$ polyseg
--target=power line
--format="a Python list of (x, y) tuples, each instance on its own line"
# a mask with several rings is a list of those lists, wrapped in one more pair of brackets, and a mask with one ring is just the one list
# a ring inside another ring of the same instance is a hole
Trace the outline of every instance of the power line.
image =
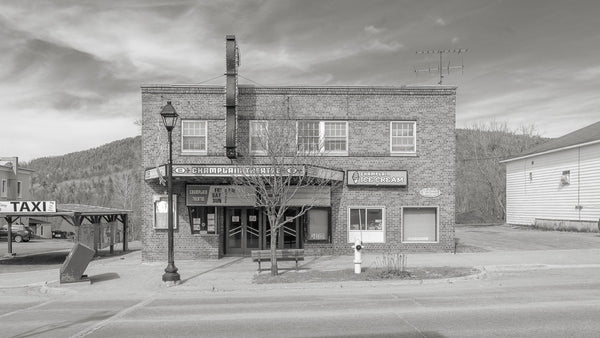
[(246, 77), (245, 77), (238, 73), (238, 76), (244, 79), (252, 82), (262, 87), (266, 87), (266, 86), (255, 81)]
[(212, 78), (198, 83), (198, 84), (202, 84), (208, 82), (219, 78), (225, 76), (224, 74), (217, 76)]

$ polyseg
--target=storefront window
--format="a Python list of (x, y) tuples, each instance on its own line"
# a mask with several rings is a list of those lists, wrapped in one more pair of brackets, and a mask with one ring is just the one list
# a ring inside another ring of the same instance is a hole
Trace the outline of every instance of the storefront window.
[(216, 234), (216, 208), (209, 206), (203, 207), (195, 206), (193, 207), (188, 207), (189, 216), (190, 220), (191, 230), (193, 234)]
[(349, 242), (351, 243), (359, 239), (365, 242), (381, 243), (385, 242), (384, 234), (385, 228), (385, 209), (382, 207), (351, 207), (349, 210)]
[(438, 209), (434, 207), (403, 207), (402, 232), (402, 242), (438, 242)]
[(329, 209), (312, 209), (307, 212), (307, 241), (330, 241), (330, 222)]

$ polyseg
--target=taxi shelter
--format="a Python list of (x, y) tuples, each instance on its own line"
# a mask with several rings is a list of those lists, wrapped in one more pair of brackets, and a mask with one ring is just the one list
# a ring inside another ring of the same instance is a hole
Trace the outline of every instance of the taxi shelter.
[[(132, 211), (113, 208), (76, 204), (57, 204), (52, 208), (43, 208), (39, 207), (40, 202), (34, 202), (22, 201), (21, 203), (33, 203), (32, 207), (22, 207), (15, 210), (6, 211), (0, 208), (0, 217), (4, 218), (10, 226), (21, 217), (60, 217), (76, 228), (75, 242), (86, 242), (96, 250), (100, 247), (103, 230), (108, 229), (112, 233), (107, 237), (109, 241), (110, 253), (114, 253), (114, 246), (115, 238), (114, 234), (119, 233), (122, 240), (122, 251), (128, 251), (128, 214)], [(118, 231), (117, 226), (111, 227), (106, 225), (113, 224), (117, 225), (121, 223), (121, 231)], [(9, 254), (12, 249), (9, 240)]]

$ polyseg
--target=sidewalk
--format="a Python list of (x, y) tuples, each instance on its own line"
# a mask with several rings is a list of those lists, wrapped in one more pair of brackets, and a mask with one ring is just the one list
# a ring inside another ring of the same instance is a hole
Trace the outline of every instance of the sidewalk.
[[(85, 273), (92, 279), (91, 288), (89, 283), (59, 284), (59, 269), (0, 274), (0, 289), (26, 287), (41, 287), (43, 292), (67, 293), (74, 289), (89, 289), (96, 293), (110, 294), (119, 290), (127, 290), (128, 295), (144, 294), (166, 288), (161, 279), (166, 262), (141, 263), (141, 251), (136, 251), (125, 255), (91, 261)], [(579, 250), (551, 250), (463, 253), (456, 254), (440, 253), (407, 254), (407, 268), (416, 267), (474, 267), (486, 271), (503, 271), (566, 267), (589, 267), (600, 268), (600, 249), (583, 249)], [(255, 285), (252, 280), (257, 273), (257, 265), (250, 258), (234, 257), (227, 257), (219, 260), (195, 261), (175, 261), (183, 282), (175, 288), (182, 290), (209, 291), (225, 291), (291, 287), (291, 284), (270, 284)], [(294, 262), (280, 262), (281, 272), (300, 273), (312, 270), (327, 271), (353, 269), (353, 256), (310, 256), (305, 258), (300, 272), (293, 270)], [(372, 268), (377, 267), (376, 260), (380, 255), (363, 252), (363, 267)], [(303, 287), (310, 288), (312, 283), (304, 283)], [(394, 279), (395, 284), (403, 281)], [(263, 271), (262, 275), (270, 272)]]
[[(534, 269), (567, 268), (600, 268), (600, 234), (535, 231), (502, 225), (489, 227), (473, 226), (457, 226), (457, 237), (461, 237), (460, 244), (477, 251), (462, 253), (433, 253), (407, 254), (407, 269), (423, 267), (457, 267), (476, 268), (484, 272), (499, 271), (518, 271)], [(59, 284), (59, 269), (6, 273), (0, 273), (0, 290), (29, 287), (41, 288), (43, 293), (67, 293), (73, 290), (90, 290), (96, 294), (117, 295), (126, 291), (128, 295), (145, 294), (167, 288), (161, 278), (167, 261), (148, 263), (141, 263), (141, 251), (137, 250), (121, 256), (107, 257), (91, 261), (85, 272), (90, 278), (93, 284), (85, 283)], [(257, 264), (247, 257), (226, 257), (218, 260), (176, 260), (175, 264), (178, 268), (183, 282), (172, 290), (210, 291), (253, 290), (271, 288), (310, 287), (322, 287), (323, 283), (281, 284), (252, 284), (257, 272)], [(294, 262), (279, 262), (281, 273), (305, 273), (309, 271), (325, 271), (354, 270), (353, 256), (309, 256), (300, 264), (301, 268), (299, 272), (294, 271)], [(363, 268), (377, 268), (382, 254), (370, 252), (367, 246), (363, 251)], [(396, 283), (410, 283), (415, 281), (392, 280)], [(268, 263), (262, 268), (269, 268)], [(518, 250), (525, 247), (529, 250)], [(262, 274), (270, 274), (263, 270)]]

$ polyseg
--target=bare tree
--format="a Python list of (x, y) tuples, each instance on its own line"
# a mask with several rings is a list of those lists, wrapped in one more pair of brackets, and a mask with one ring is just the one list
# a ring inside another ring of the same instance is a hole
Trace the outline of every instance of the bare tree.
[[(320, 204), (320, 196), (327, 193), (341, 182), (341, 172), (324, 168), (319, 165), (323, 162), (321, 141), (308, 145), (296, 145), (296, 122), (287, 120), (271, 120), (269, 121), (252, 121), (248, 127), (247, 134), (249, 142), (241, 146), (239, 150), (240, 155), (236, 164), (240, 170), (241, 175), (236, 178), (236, 183), (247, 186), (249, 193), (256, 195), (256, 206), (264, 209), (270, 226), (271, 274), (276, 276), (278, 272), (276, 253), (278, 233), (282, 227), (307, 213), (310, 209)], [(292, 208), (297, 212), (292, 216), (286, 212)]]
[(503, 220), (505, 216), (505, 183), (505, 166), (500, 161), (517, 155), (530, 148), (545, 141), (537, 135), (534, 126), (522, 126), (516, 131), (511, 130), (505, 122), (501, 123), (495, 121), (485, 123), (475, 124), (467, 129), (457, 131), (457, 213), (462, 213), (470, 211), (477, 211), (488, 220)]

